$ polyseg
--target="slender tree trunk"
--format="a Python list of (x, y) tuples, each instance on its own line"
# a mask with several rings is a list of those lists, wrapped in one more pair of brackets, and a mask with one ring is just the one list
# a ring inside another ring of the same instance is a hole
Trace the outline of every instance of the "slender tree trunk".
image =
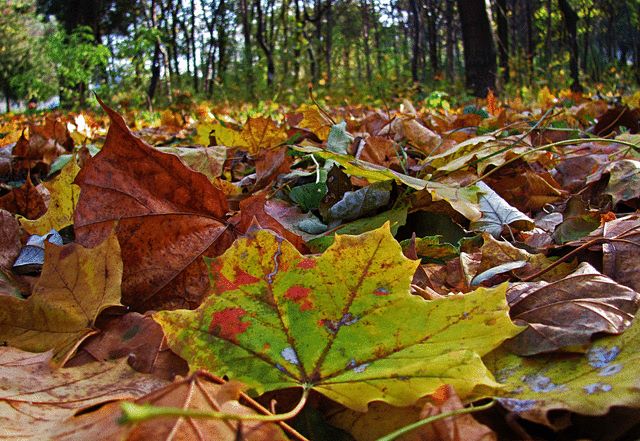
[(497, 29), (499, 62), (502, 75), (502, 79), (505, 84), (509, 82), (510, 75), (509, 68), (509, 31), (507, 15), (507, 0), (497, 0), (496, 4), (497, 6)]
[(419, 75), (421, 55), (421, 43), (420, 39), (421, 35), (420, 14), (417, 2), (417, 0), (410, 0), (409, 5), (412, 19), (413, 41), (411, 64), (411, 69), (412, 79), (415, 84), (419, 81)]
[(370, 32), (370, 14), (369, 9), (368, 0), (361, 0), (360, 5), (362, 20), (362, 37), (365, 60), (366, 77), (367, 83), (370, 85), (372, 81), (372, 75), (370, 47), (370, 40), (369, 36)]
[(148, 102), (148, 106), (151, 111), (153, 105), (153, 101), (156, 91), (160, 76), (160, 46), (157, 41), (154, 46), (154, 50), (151, 67), (151, 77), (149, 85), (147, 92)]
[(266, 40), (265, 31), (265, 19), (262, 8), (261, 1), (259, 0), (255, 0), (254, 4), (257, 14), (257, 31), (256, 38), (260, 46), (264, 53), (267, 63), (267, 85), (270, 89), (273, 87), (275, 72), (275, 67), (271, 48)]
[(485, 97), (489, 88), (495, 89), (496, 67), (496, 57), (494, 45), (484, 0), (457, 0), (458, 10), (460, 15), (463, 38), (466, 86), (478, 97)]
[(560, 9), (562, 13), (565, 25), (569, 38), (570, 64), (570, 74), (572, 79), (571, 90), (578, 92), (584, 91), (580, 83), (579, 72), (577, 34), (577, 26), (578, 16), (567, 0), (558, 0)]
[(4, 90), (5, 102), (6, 107), (6, 111), (8, 114), (11, 110), (11, 103), (10, 94), (11, 92), (8, 86), (5, 86)]
[(242, 25), (242, 29), (244, 41), (244, 51), (245, 71), (249, 95), (250, 99), (254, 97), (254, 86), (253, 63), (253, 53), (251, 39), (251, 29), (248, 0), (240, 0), (240, 10)]
[(446, 0), (445, 16), (446, 36), (446, 76), (449, 81), (455, 81), (454, 58), (454, 47), (455, 43), (454, 38), (454, 0)]
[(332, 64), (331, 60), (332, 56), (332, 43), (333, 22), (332, 1), (328, 0), (328, 5), (325, 12), (326, 16), (325, 39), (325, 52), (324, 50), (325, 58), (326, 71), (327, 75), (326, 82), (327, 87), (330, 87), (332, 83)]
[(437, 19), (440, 11), (437, 5), (438, 1), (429, 1), (427, 13), (427, 29), (429, 53), (429, 59), (433, 75), (438, 75), (440, 68), (438, 53), (438, 34)]

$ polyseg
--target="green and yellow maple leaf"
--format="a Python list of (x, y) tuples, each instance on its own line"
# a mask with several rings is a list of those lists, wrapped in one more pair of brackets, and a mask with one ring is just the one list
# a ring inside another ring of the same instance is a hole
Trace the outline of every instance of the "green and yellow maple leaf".
[(408, 405), (444, 384), (452, 384), (461, 396), (469, 397), (476, 386), (498, 387), (480, 357), (520, 331), (509, 319), (505, 296), (506, 285), (491, 289), (481, 288), (467, 295), (456, 295), (430, 302), (409, 293), (410, 283), (418, 262), (405, 258), (387, 225), (358, 236), (337, 236), (334, 244), (318, 257), (305, 257), (286, 241), (264, 230), (256, 232), (253, 237), (239, 239), (224, 255), (209, 261), (213, 292), (197, 310), (158, 311), (153, 317), (163, 326), (170, 347), (189, 363), (191, 370), (202, 368), (246, 382), (257, 392), (299, 386), (311, 388), (355, 410), (365, 411), (369, 402), (379, 400), (398, 406)]

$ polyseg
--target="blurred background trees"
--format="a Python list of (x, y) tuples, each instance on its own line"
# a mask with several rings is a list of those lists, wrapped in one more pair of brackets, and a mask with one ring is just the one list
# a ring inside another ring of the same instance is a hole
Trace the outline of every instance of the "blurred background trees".
[(59, 95), (62, 105), (83, 104), (88, 88), (100, 89), (102, 95), (134, 105), (166, 103), (187, 95), (210, 99), (304, 99), (310, 83), (318, 93), (361, 100), (389, 97), (409, 90), (420, 97), (437, 90), (459, 93), (463, 88), (475, 96), (485, 96), (488, 87), (511, 95), (521, 95), (546, 85), (553, 88), (629, 87), (640, 80), (640, 0), (303, 0), (30, 0), (0, 0), (0, 91), (6, 100)]

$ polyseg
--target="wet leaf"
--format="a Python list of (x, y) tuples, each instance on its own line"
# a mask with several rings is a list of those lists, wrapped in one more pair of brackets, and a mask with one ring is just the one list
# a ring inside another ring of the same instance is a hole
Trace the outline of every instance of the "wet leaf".
[[(2, 430), (0, 438), (5, 439), (41, 440), (54, 438), (53, 434), (64, 428), (65, 421), (73, 420), (75, 414), (85, 409), (115, 400), (137, 398), (165, 385), (166, 381), (147, 375), (136, 372), (127, 365), (125, 359), (118, 362), (94, 363), (75, 368), (53, 370), (50, 366), (51, 353), (34, 354), (9, 347), (0, 347), (0, 426)], [(92, 439), (106, 439), (99, 436)]]
[(67, 226), (73, 224), (73, 215), (80, 193), (80, 188), (76, 185), (72, 183), (80, 169), (75, 160), (71, 159), (63, 168), (60, 174), (51, 181), (44, 184), (50, 194), (50, 200), (45, 214), (34, 220), (20, 218), (20, 222), (23, 228), (31, 234), (43, 235), (53, 229), (58, 231)]
[(24, 350), (39, 352), (53, 349), (53, 361), (57, 364), (62, 364), (73, 353), (80, 342), (95, 332), (93, 325), (100, 312), (108, 307), (120, 304), (120, 283), (122, 275), (122, 264), (118, 242), (115, 235), (110, 235), (103, 243), (90, 250), (74, 243), (62, 247), (47, 243), (45, 249), (45, 262), (42, 273), (30, 297), (26, 300), (21, 300), (14, 297), (0, 296), (0, 341)]
[(511, 307), (510, 314), (515, 323), (529, 323), (529, 328), (508, 342), (508, 348), (521, 355), (530, 355), (588, 343), (593, 335), (600, 332), (613, 333), (621, 333), (629, 326), (640, 303), (640, 294), (627, 287), (618, 284), (609, 278), (599, 273), (587, 263), (582, 263), (575, 272), (565, 278), (552, 283), (542, 282), (523, 282), (511, 284), (507, 293), (507, 298)]
[(500, 349), (483, 358), (495, 375), (497, 381), (505, 384), (505, 388), (498, 391), (499, 400), (502, 406), (524, 418), (547, 425), (553, 425), (548, 412), (552, 410), (563, 409), (586, 415), (604, 415), (613, 406), (640, 407), (640, 322), (635, 319), (630, 328), (621, 335), (605, 337), (594, 342), (586, 353), (580, 354), (549, 355), (523, 358)]
[(124, 269), (122, 284), (122, 303), (138, 311), (160, 308), (196, 307), (208, 289), (205, 266), (200, 256), (219, 254), (234, 239), (223, 221), (228, 207), (224, 193), (212, 185), (205, 176), (188, 168), (174, 155), (159, 152), (131, 133), (121, 116), (109, 108), (103, 107), (112, 120), (105, 144), (100, 153), (87, 161), (75, 180), (81, 189), (74, 224), (77, 242), (90, 247), (101, 241), (117, 223), (116, 232), (121, 246)]
[(445, 383), (453, 384), (463, 397), (468, 397), (476, 386), (496, 386), (478, 358), (521, 330), (508, 320), (503, 286), (493, 289), (479, 289), (472, 294), (452, 296), (430, 303), (408, 292), (417, 263), (405, 258), (386, 226), (359, 236), (337, 236), (335, 244), (319, 257), (303, 257), (292, 245), (265, 231), (258, 231), (253, 238), (239, 239), (222, 257), (210, 261), (213, 294), (195, 311), (162, 311), (153, 315), (165, 331), (170, 347), (189, 362), (190, 369), (207, 368), (218, 374), (246, 382), (258, 392), (307, 385), (330, 398), (356, 410), (365, 410), (369, 401), (380, 400), (397, 406), (408, 405)]

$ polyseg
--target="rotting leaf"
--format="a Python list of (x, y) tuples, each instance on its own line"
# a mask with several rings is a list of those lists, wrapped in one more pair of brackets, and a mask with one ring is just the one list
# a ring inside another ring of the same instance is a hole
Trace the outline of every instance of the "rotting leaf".
[(357, 219), (373, 213), (377, 210), (388, 205), (391, 199), (392, 185), (393, 181), (382, 181), (367, 186), (354, 191), (349, 191), (344, 194), (341, 200), (337, 201), (332, 207), (328, 209), (326, 222), (338, 220), (341, 221), (348, 221)]
[(161, 311), (153, 316), (163, 327), (170, 347), (189, 362), (191, 371), (202, 368), (245, 382), (258, 392), (305, 385), (353, 409), (363, 411), (372, 400), (381, 400), (397, 406), (408, 405), (447, 382), (455, 386), (461, 396), (468, 397), (476, 386), (497, 386), (480, 361), (480, 356), (497, 347), (503, 340), (521, 331), (509, 321), (504, 295), (506, 286), (489, 289), (481, 288), (467, 295), (456, 295), (430, 302), (409, 293), (411, 279), (418, 263), (405, 258), (398, 243), (392, 237), (388, 225), (359, 236), (337, 236), (334, 244), (320, 257), (304, 257), (289, 243), (266, 231), (257, 231), (254, 237), (238, 239), (223, 256), (210, 261), (213, 292), (197, 310)]
[(159, 152), (131, 133), (121, 116), (111, 109), (104, 106), (112, 122), (103, 148), (95, 157), (88, 160), (76, 178), (75, 183), (82, 187), (74, 224), (77, 242), (90, 247), (104, 239), (117, 222), (116, 230), (122, 251), (124, 270), (122, 285), (122, 303), (138, 311), (163, 308), (197, 307), (208, 289), (205, 266), (200, 256), (220, 254), (234, 238), (223, 220), (227, 211), (227, 202), (223, 192), (211, 184), (205, 176), (188, 168), (175, 155)]
[[(54, 438), (53, 434), (63, 427), (65, 420), (72, 419), (78, 411), (115, 400), (135, 399), (163, 386), (168, 382), (152, 376), (136, 372), (127, 365), (124, 359), (117, 362), (92, 363), (81, 367), (53, 370), (50, 365), (51, 352), (35, 354), (8, 347), (0, 347), (0, 426), (2, 430), (0, 438), (5, 439), (41, 440)], [(92, 438), (74, 438), (77, 439), (105, 439), (99, 436)]]
[(502, 406), (526, 419), (548, 425), (554, 426), (547, 412), (553, 410), (563, 409), (586, 415), (604, 415), (613, 406), (640, 407), (640, 322), (637, 318), (628, 330), (621, 335), (605, 337), (594, 342), (585, 354), (552, 355), (522, 358), (501, 348), (484, 357), (485, 361), (495, 375), (497, 381), (504, 383), (505, 388), (496, 390)]
[(80, 342), (96, 331), (92, 327), (100, 312), (110, 306), (120, 305), (120, 283), (122, 275), (122, 264), (118, 242), (113, 233), (101, 244), (92, 249), (87, 249), (78, 244), (73, 243), (62, 247), (47, 243), (45, 249), (45, 262), (42, 273), (30, 297), (26, 300), (8, 296), (0, 296), (0, 342), (25, 350), (40, 352), (53, 349), (53, 363), (62, 364), (73, 353)]
[(613, 333), (621, 333), (629, 326), (640, 303), (640, 294), (625, 286), (620, 285), (598, 272), (587, 263), (582, 263), (575, 272), (564, 278), (553, 283), (541, 282), (520, 282), (511, 285), (507, 292), (507, 299), (510, 305), (510, 313), (513, 321), (527, 323), (529, 327), (506, 344), (510, 349), (520, 355), (530, 355), (588, 343), (593, 335), (600, 332)]

